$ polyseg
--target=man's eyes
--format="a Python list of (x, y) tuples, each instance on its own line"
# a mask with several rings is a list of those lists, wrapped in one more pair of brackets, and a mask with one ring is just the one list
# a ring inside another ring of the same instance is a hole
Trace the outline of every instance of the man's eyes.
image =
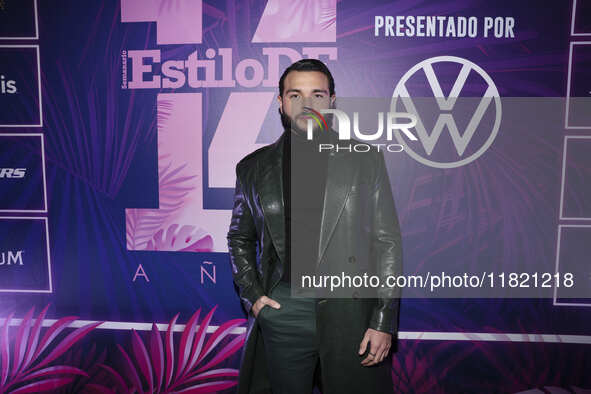
[[(296, 94), (293, 94), (288, 97), (291, 99), (301, 98), (300, 97), (300, 95)], [(324, 98), (325, 96), (326, 95), (320, 94), (315, 94), (315, 98)]]

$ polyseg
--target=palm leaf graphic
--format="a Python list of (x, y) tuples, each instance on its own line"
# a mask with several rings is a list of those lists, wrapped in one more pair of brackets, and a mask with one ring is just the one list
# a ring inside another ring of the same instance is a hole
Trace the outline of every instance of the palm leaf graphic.
[(95, 328), (104, 322), (90, 323), (73, 331), (60, 341), (55, 341), (56, 337), (66, 329), (72, 321), (76, 320), (78, 316), (69, 316), (61, 318), (49, 327), (40, 341), (41, 327), (48, 309), (49, 303), (41, 312), (33, 324), (34, 306), (30, 309), (22, 320), (13, 339), (14, 346), (11, 353), (9, 333), (8, 329), (14, 313), (10, 314), (5, 320), (0, 332), (0, 393), (31, 393), (53, 389), (68, 384), (74, 380), (76, 376), (88, 376), (86, 372), (78, 368), (65, 365), (48, 365), (58, 358)]
[[(126, 238), (128, 250), (139, 250), (144, 249), (149, 241), (168, 219), (184, 206), (186, 195), (195, 188), (192, 182), (198, 175), (184, 175), (183, 171), (187, 164), (172, 168), (172, 161), (168, 161), (168, 164), (163, 164), (172, 155), (168, 153), (158, 153), (158, 159), (159, 209), (126, 209)], [(156, 119), (158, 130), (164, 129), (174, 107), (170, 100), (160, 99), (157, 102), (157, 115)], [(162, 152), (160, 140), (157, 141), (158, 152)]]
[(179, 315), (178, 313), (171, 319), (162, 342), (162, 336), (154, 322), (146, 343), (138, 332), (132, 329), (131, 348), (128, 352), (122, 346), (117, 345), (122, 357), (123, 368), (119, 369), (106, 365), (101, 365), (113, 378), (114, 392), (163, 393), (175, 392), (180, 393), (209, 393), (230, 388), (237, 384), (238, 369), (228, 368), (214, 368), (226, 360), (243, 346), (246, 334), (241, 334), (229, 340), (218, 350), (214, 351), (219, 344), (230, 335), (232, 330), (245, 322), (245, 319), (236, 319), (230, 320), (221, 325), (206, 339), (207, 330), (217, 306), (216, 304), (198, 325), (201, 308), (192, 315), (185, 327), (176, 347), (174, 343), (173, 330)]
[(71, 349), (62, 357), (63, 363), (71, 366), (75, 366), (86, 372), (88, 376), (77, 375), (71, 383), (51, 392), (57, 394), (70, 394), (104, 392), (99, 387), (98, 392), (96, 383), (103, 381), (108, 377), (105, 371), (97, 365), (100, 363), (104, 363), (107, 356), (107, 349), (103, 347), (102, 351), (98, 352), (96, 342), (89, 348), (86, 346), (79, 346)]
[(210, 252), (213, 247), (213, 238), (205, 230), (189, 225), (180, 226), (176, 223), (170, 225), (166, 230), (160, 229), (154, 234), (153, 238), (149, 240), (144, 250), (184, 251), (191, 252)]
[(182, 176), (182, 171), (187, 164), (171, 169), (171, 163), (159, 169), (159, 209), (126, 209), (126, 222), (127, 250), (133, 250), (144, 249), (149, 241), (165, 222), (169, 216), (174, 215), (177, 211), (183, 207), (185, 196), (196, 187), (187, 182), (197, 178), (197, 175)]

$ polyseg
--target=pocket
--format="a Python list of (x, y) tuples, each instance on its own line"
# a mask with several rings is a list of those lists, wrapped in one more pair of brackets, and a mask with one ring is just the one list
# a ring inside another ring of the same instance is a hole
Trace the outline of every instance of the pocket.
[(267, 308), (271, 308), (269, 306), (265, 304), (260, 310), (257, 316), (257, 318), (263, 317), (262, 316), (262, 315)]

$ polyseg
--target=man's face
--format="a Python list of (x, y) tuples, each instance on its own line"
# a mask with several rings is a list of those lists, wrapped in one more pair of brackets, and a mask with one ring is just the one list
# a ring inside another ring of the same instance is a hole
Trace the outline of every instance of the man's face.
[[(278, 96), (280, 111), (283, 113), (284, 127), (286, 127), (285, 121), (289, 119), (291, 129), (299, 134), (306, 135), (309, 116), (305, 116), (305, 106), (317, 110), (331, 108), (335, 99), (335, 95), (330, 96), (329, 91), (329, 82), (327, 76), (321, 72), (317, 71), (292, 71), (287, 74), (284, 81), (283, 97)], [(316, 134), (320, 128), (316, 121), (312, 121), (314, 134)]]

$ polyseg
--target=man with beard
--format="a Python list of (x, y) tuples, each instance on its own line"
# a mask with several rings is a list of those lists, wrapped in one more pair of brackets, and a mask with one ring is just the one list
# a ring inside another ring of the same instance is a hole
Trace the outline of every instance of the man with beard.
[[(361, 272), (364, 267), (371, 267), (382, 278), (401, 274), (402, 254), (400, 230), (383, 156), (376, 148), (361, 155), (354, 152), (329, 152), (319, 150), (319, 144), (338, 144), (337, 133), (319, 121), (312, 129), (312, 139), (307, 138), (308, 118), (322, 109), (334, 108), (335, 96), (334, 80), (328, 68), (319, 60), (303, 59), (287, 67), (279, 82), (279, 110), (284, 131), (277, 141), (245, 156), (236, 166), (237, 177), (232, 218), (228, 235), (228, 244), (234, 282), (249, 317), (247, 337), (242, 354), (238, 393), (309, 394), (313, 391), (315, 372), (319, 375), (323, 394), (392, 393), (390, 348), (398, 327), (399, 291), (394, 288), (378, 289), (379, 297), (360, 299), (357, 290), (342, 298), (321, 298), (296, 286), (302, 274), (315, 274), (320, 266), (327, 272), (336, 272), (335, 267), (347, 266), (348, 271)], [(359, 250), (358, 245), (366, 245), (368, 250)]]

